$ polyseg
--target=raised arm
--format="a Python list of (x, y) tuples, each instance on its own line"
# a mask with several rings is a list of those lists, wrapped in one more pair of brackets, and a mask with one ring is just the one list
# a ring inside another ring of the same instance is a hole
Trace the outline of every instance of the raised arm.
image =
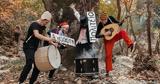
[(109, 20), (110, 20), (114, 23), (116, 23), (120, 26), (122, 26), (123, 22), (124, 21), (120, 22), (113, 17), (114, 16), (109, 16)]
[(80, 22), (80, 16), (79, 12), (75, 9), (75, 4), (72, 3), (70, 6), (70, 7), (74, 12), (74, 14), (78, 21)]

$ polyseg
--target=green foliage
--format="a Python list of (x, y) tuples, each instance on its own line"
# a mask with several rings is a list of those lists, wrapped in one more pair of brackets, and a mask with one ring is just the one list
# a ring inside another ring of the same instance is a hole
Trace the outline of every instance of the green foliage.
[[(35, 20), (39, 18), (38, 17), (42, 14), (42, 12), (45, 10), (43, 5), (42, 0), (0, 0), (0, 24), (1, 22), (0, 27), (0, 37), (1, 35), (0, 39), (3, 39), (0, 43), (4, 43), (3, 44), (5, 43), (3, 42), (5, 37), (10, 38), (13, 36), (12, 33), (12, 32), (16, 25), (19, 25), (22, 29), (23, 30), (27, 29), (28, 26), (30, 22)], [(11, 41), (6, 41), (9, 42)]]
[(19, 24), (22, 28), (24, 30), (24, 34), (27, 32), (28, 28), (28, 27), (32, 21), (34, 21), (38, 19), (39, 19), (40, 15), (44, 12), (42, 11), (45, 11), (44, 6), (42, 0), (23, 0), (22, 2), (22, 6), (20, 10), (19, 9), (19, 13), (18, 11), (16, 15), (20, 18), (15, 19), (17, 20), (17, 23), (15, 24)]
[(157, 5), (160, 5), (160, 0), (154, 0)]
[(41, 13), (45, 10), (43, 5), (42, 0), (26, 0), (10, 1), (9, 1), (4, 0), (0, 1), (0, 13), (2, 16), (2, 17), (0, 16), (0, 20), (4, 20), (10, 27), (13, 27), (17, 25), (26, 25), (26, 22), (35, 20), (36, 18), (37, 20), (38, 15), (39, 17)]
[(111, 0), (111, 1), (110, 5), (108, 2), (108, 4), (103, 0), (99, 0), (99, 13), (105, 12), (106, 13), (109, 15), (111, 15), (116, 16), (117, 12), (116, 5), (116, 1), (115, 0)]
[(41, 13), (44, 11), (44, 7), (42, 1), (43, 0), (23, 0), (22, 5), (22, 9), (26, 9), (25, 8), (29, 9), (34, 12)]

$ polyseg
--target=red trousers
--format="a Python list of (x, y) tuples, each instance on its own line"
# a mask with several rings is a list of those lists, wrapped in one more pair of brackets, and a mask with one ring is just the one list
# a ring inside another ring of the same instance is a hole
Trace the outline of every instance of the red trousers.
[(133, 42), (130, 38), (129, 38), (127, 33), (123, 30), (120, 30), (120, 32), (114, 36), (111, 40), (104, 40), (105, 49), (105, 53), (106, 59), (105, 58), (106, 64), (106, 72), (108, 72), (112, 70), (112, 50), (114, 46), (114, 43), (119, 40), (122, 39), (124, 39), (125, 43), (129, 46), (134, 43)]

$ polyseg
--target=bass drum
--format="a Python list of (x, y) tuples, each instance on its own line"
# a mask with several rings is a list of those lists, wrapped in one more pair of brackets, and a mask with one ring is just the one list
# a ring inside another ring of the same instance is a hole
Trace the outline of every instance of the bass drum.
[(76, 75), (80, 75), (78, 74), (85, 75), (89, 75), (87, 76), (91, 75), (95, 75), (98, 74), (99, 70), (98, 69), (98, 58), (84, 58), (82, 59), (75, 59), (75, 71)]
[(56, 46), (51, 45), (49, 46), (47, 46), (39, 48), (37, 50), (35, 53), (35, 63), (37, 67), (40, 71), (47, 71), (51, 70), (55, 68), (59, 68), (59, 67), (61, 63), (61, 58), (58, 48), (54, 47)]

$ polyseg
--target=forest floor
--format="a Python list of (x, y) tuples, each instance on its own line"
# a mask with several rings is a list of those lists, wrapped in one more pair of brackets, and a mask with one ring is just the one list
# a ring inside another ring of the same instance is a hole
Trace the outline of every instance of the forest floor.
[[(152, 79), (150, 80), (146, 80), (141, 76), (134, 77), (130, 74), (134, 66), (133, 65), (134, 61), (135, 61), (132, 57), (126, 56), (117, 55), (114, 61), (113, 66), (113, 70), (110, 75), (111, 76), (111, 80), (110, 81), (106, 81), (105, 76), (105, 64), (103, 60), (102, 59), (99, 63), (99, 67), (100, 71), (99, 78), (93, 79), (92, 80), (86, 77), (76, 77), (74, 72), (73, 71), (68, 69), (68, 70), (64, 72), (60, 71), (56, 72), (55, 76), (56, 78), (56, 79), (51, 81), (47, 79), (48, 75), (48, 72), (41, 72), (39, 76), (38, 80), (40, 84), (159, 84), (160, 82), (159, 80)], [(24, 64), (24, 56), (22, 52), (21, 54), (23, 55), (20, 57), (10, 57), (0, 54), (0, 84), (17, 84), (17, 83), (19, 76)], [(28, 84), (28, 80), (31, 74), (30, 73), (26, 81), (25, 80), (25, 84)]]

